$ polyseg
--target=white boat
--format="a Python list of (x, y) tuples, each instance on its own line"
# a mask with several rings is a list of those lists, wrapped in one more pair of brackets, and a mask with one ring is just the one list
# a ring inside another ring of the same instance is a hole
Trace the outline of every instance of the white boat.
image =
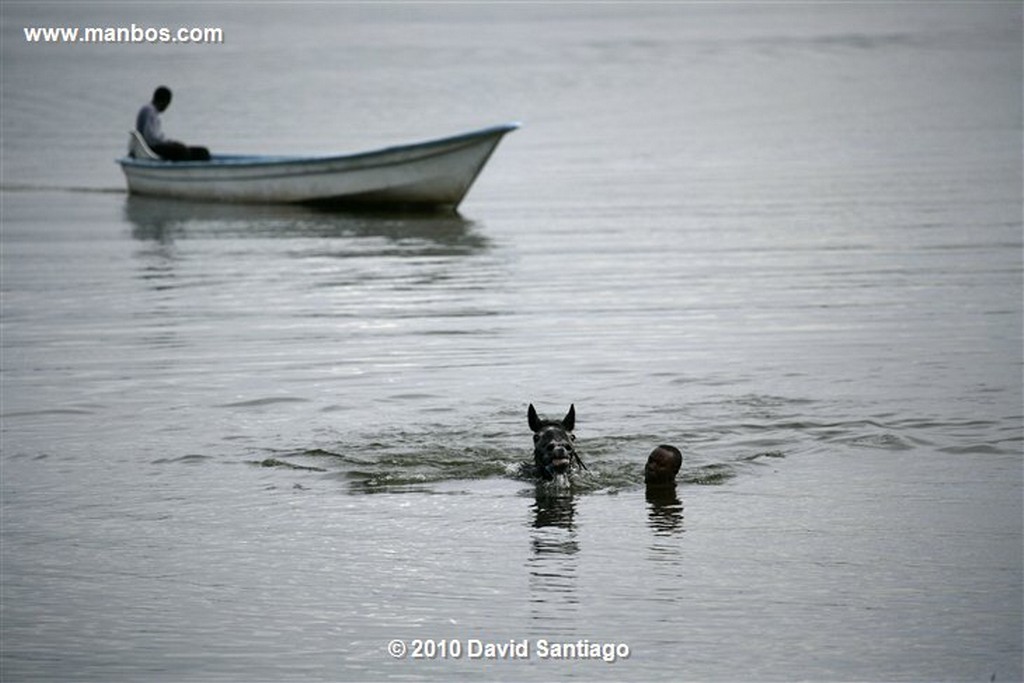
[(298, 203), (345, 206), (371, 205), (381, 207), (456, 209), (504, 135), (518, 128), (519, 124), (511, 123), (444, 138), (353, 154), (319, 157), (291, 156), (212, 155), (210, 161), (165, 161), (153, 152), (135, 130), (130, 133), (128, 156), (117, 160), (124, 172), (129, 193), (197, 200), (209, 200), (242, 203)]

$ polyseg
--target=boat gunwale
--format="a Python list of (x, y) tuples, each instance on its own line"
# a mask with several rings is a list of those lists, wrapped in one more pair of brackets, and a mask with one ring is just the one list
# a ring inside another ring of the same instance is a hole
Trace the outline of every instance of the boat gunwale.
[(172, 171), (172, 175), (178, 175), (177, 171), (194, 170), (226, 171), (230, 169), (279, 168), (287, 166), (310, 166), (308, 170), (289, 173), (287, 175), (301, 175), (327, 172), (322, 166), (340, 162), (357, 162), (381, 157), (381, 163), (363, 167), (366, 168), (405, 163), (411, 160), (405, 159), (393, 161), (385, 160), (390, 155), (420, 151), (427, 152), (421, 158), (429, 158), (431, 149), (456, 145), (460, 148), (496, 136), (500, 137), (519, 128), (519, 122), (512, 122), (446, 137), (419, 142), (389, 146), (368, 151), (321, 156), (215, 155), (208, 161), (171, 161), (160, 159), (143, 159), (125, 156), (115, 160), (123, 167), (130, 168), (134, 171)]
[[(417, 156), (396, 158), (383, 152), (345, 156), (300, 158), (292, 162), (252, 163), (232, 163), (182, 162), (143, 160), (149, 163), (123, 164), (125, 171), (138, 178), (155, 178), (167, 183), (203, 183), (213, 181), (237, 181), (242, 182), (297, 178), (309, 176), (328, 176), (343, 173), (354, 173), (411, 164), (449, 155), (484, 142), (487, 138), (464, 141), (457, 145), (450, 144), (438, 149), (431, 149), (425, 146), (417, 146)], [(192, 173), (179, 172), (186, 169), (196, 171)], [(402, 154), (411, 150), (406, 149), (397, 150)], [(351, 158), (355, 156), (368, 158)]]

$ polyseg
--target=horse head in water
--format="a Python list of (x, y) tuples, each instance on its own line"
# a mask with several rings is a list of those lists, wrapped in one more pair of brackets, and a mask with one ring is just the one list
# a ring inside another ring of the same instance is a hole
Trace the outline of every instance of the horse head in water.
[(528, 409), (528, 425), (533, 432), (534, 448), (534, 462), (536, 474), (545, 480), (549, 481), (560, 475), (568, 475), (577, 470), (586, 468), (575, 449), (573, 430), (575, 422), (574, 404), (570, 406), (568, 413), (561, 420), (541, 419), (531, 403)]

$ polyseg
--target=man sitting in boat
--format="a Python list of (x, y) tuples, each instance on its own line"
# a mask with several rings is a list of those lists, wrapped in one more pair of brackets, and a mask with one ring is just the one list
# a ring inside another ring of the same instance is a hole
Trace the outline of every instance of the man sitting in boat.
[(172, 99), (172, 93), (166, 86), (160, 86), (154, 92), (151, 102), (146, 104), (139, 110), (136, 120), (136, 129), (142, 136), (149, 147), (157, 154), (164, 159), (174, 161), (207, 161), (211, 158), (208, 149), (204, 147), (190, 147), (180, 142), (166, 138), (162, 132), (159, 114), (167, 109)]

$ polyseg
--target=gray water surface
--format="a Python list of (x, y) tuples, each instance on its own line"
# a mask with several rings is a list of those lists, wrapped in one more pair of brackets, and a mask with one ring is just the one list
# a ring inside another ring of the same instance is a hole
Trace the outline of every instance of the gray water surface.
[[(0, 673), (4, 681), (469, 680), (1020, 680), (1022, 673), (1021, 11), (1018, 3), (365, 5), (359, 4), (49, 5), (3, 4), (1, 444)], [(333, 153), (417, 140), (515, 119), (525, 124), (502, 142), (458, 215), (342, 214), (292, 207), (243, 207), (126, 197), (117, 165), (135, 112), (159, 82), (175, 89), (165, 131), (222, 152)], [(554, 418), (576, 404), (578, 446), (589, 471), (570, 491), (539, 487), (517, 473), (531, 452), (526, 406)], [(222, 45), (28, 45), (25, 26), (130, 23), (223, 26)], [(644, 491), (642, 462), (659, 442), (680, 446), (685, 457), (677, 488), (659, 496)], [(626, 647), (628, 657), (543, 656), (543, 644)], [(527, 656), (471, 656), (470, 647), (524, 644)], [(387, 649), (393, 639), (410, 649), (397, 659)]]

